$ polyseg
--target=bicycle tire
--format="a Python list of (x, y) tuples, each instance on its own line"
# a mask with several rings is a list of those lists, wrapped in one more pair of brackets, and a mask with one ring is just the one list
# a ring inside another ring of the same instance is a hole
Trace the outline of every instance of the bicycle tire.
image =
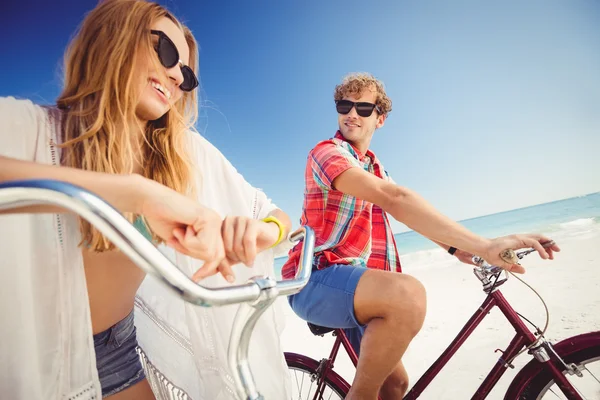
[[(548, 369), (544, 368), (537, 372), (534, 377), (531, 378), (529, 382), (518, 394), (518, 398), (521, 400), (534, 400), (541, 399), (544, 395), (548, 393), (548, 389), (553, 385), (554, 381), (552, 374)], [(580, 349), (564, 357), (565, 362), (568, 364), (585, 365), (592, 362), (600, 362), (600, 345), (596, 344), (591, 345)], [(566, 369), (563, 365), (558, 368), (564, 374)]]
[[(319, 362), (309, 357), (292, 353), (285, 353), (286, 362), (290, 371), (298, 371), (302, 372), (312, 379), (316, 379), (317, 375), (317, 370), (320, 364)], [(333, 370), (329, 370), (325, 378), (325, 387), (330, 389), (330, 391), (337, 395), (340, 399), (344, 399), (349, 389), (349, 384)], [(307, 398), (313, 400), (314, 394), (309, 394)], [(292, 374), (292, 379), (294, 382), (294, 377)], [(295, 384), (298, 384), (297, 379)], [(326, 399), (329, 397), (323, 397)]]

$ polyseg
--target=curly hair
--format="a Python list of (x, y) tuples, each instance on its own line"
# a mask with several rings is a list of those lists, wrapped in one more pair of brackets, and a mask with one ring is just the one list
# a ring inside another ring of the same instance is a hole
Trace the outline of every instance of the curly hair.
[(365, 90), (375, 91), (377, 94), (376, 103), (382, 115), (386, 115), (392, 111), (392, 101), (386, 94), (383, 82), (377, 79), (372, 75), (368, 73), (352, 73), (343, 78), (342, 83), (336, 86), (334, 93), (334, 100), (341, 100), (344, 96), (353, 95), (360, 95)]

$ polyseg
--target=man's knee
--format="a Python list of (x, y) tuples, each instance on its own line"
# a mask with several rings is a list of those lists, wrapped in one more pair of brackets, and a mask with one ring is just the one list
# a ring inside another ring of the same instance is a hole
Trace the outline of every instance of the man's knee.
[(415, 331), (415, 335), (421, 329), (426, 313), (426, 291), (422, 283), (410, 275), (396, 275), (393, 280), (393, 292), (392, 296), (393, 300), (391, 307), (392, 316), (402, 320), (402, 322)]
[(421, 328), (426, 312), (426, 294), (424, 286), (415, 278), (410, 275), (379, 271), (367, 271), (359, 282), (355, 298), (355, 313), (361, 323), (366, 324), (373, 318), (384, 318), (390, 321), (396, 321), (416, 332)]

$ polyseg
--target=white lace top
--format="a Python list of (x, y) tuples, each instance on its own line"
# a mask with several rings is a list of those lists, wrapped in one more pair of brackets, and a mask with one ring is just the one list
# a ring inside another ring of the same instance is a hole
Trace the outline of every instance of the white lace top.
[[(0, 391), (2, 398), (36, 400), (61, 399), (84, 400), (101, 399), (101, 392), (96, 370), (88, 297), (81, 253), (77, 246), (80, 240), (77, 218), (73, 215), (37, 214), (0, 215), (0, 343)], [(146, 278), (136, 298), (135, 320), (143, 360), (152, 386), (158, 398), (182, 398), (214, 400), (234, 399), (233, 381), (227, 366), (226, 351), (230, 328), (237, 306), (206, 308), (189, 305), (162, 287), (152, 278)], [(197, 165), (200, 202), (223, 215), (244, 215), (261, 219), (276, 208), (263, 192), (249, 185), (218, 150), (198, 134), (190, 133), (191, 150)], [(0, 97), (0, 156), (57, 165), (56, 150), (50, 143), (57, 137), (44, 109), (28, 101)], [(267, 399), (286, 399), (290, 397), (287, 371), (279, 341), (283, 318), (279, 304), (267, 311), (257, 325), (251, 346), (250, 360), (258, 386)], [(273, 250), (260, 253), (252, 270), (243, 266), (235, 266), (237, 282), (245, 282), (248, 277), (259, 274), (273, 275)], [(179, 255), (166, 248), (161, 248), (183, 270), (191, 275), (202, 263)], [(224, 279), (215, 276), (204, 280), (203, 285), (226, 285)], [(290, 244), (283, 242), (278, 249), (284, 251)]]

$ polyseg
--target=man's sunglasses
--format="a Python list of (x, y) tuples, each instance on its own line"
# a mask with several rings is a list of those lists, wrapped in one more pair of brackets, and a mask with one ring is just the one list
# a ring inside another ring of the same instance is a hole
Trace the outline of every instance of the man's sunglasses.
[(349, 113), (353, 107), (355, 107), (357, 114), (362, 117), (368, 117), (372, 115), (373, 110), (377, 109), (377, 112), (380, 113), (379, 108), (374, 104), (366, 102), (354, 102), (347, 100), (336, 100), (336, 109), (339, 114), (345, 115)]
[(158, 36), (158, 42), (155, 48), (161, 63), (165, 68), (171, 68), (178, 64), (179, 64), (184, 80), (179, 86), (181, 90), (188, 92), (194, 90), (198, 85), (198, 81), (196, 76), (190, 67), (186, 65), (180, 60), (177, 48), (171, 40), (164, 32), (156, 30), (151, 30), (151, 34)]

